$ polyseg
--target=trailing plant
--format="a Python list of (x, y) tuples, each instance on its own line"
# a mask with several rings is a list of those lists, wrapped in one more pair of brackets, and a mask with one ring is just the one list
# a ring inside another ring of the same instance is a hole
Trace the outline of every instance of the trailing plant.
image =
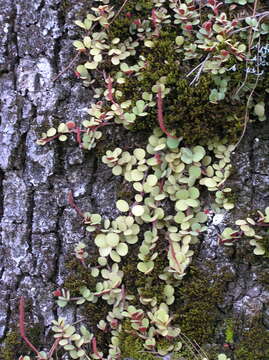
[(253, 251), (255, 255), (265, 255), (268, 248), (268, 246), (265, 242), (268, 235), (268, 230), (267, 232), (263, 231), (269, 227), (269, 207), (266, 207), (264, 215), (259, 209), (254, 215), (242, 220), (238, 220), (234, 223), (240, 228), (238, 229), (233, 229), (229, 227), (225, 228), (221, 234), (219, 239), (220, 243), (229, 246), (233, 245), (236, 240), (242, 240), (246, 238), (250, 238), (249, 242), (251, 246), (255, 247)]
[[(233, 144), (239, 138), (248, 119), (248, 107), (254, 109), (253, 115), (262, 121), (266, 117), (263, 99), (253, 100), (252, 95), (260, 75), (263, 66), (258, 57), (251, 69), (248, 64), (267, 38), (269, 30), (254, 6), (252, 15), (237, 19), (224, 3), (214, 0), (199, 4), (191, 0), (179, 2), (174, 0), (124, 1), (118, 13), (110, 0), (95, 1), (91, 12), (85, 19), (76, 21), (82, 32), (81, 39), (74, 41), (75, 48), (87, 60), (76, 68), (76, 75), (82, 79), (86, 87), (94, 84), (94, 97), (95, 101), (87, 111), (90, 117), (80, 125), (70, 121), (48, 129), (37, 142), (41, 146), (57, 139), (64, 142), (72, 135), (83, 150), (92, 150), (102, 135), (102, 126), (120, 125), (130, 130), (149, 129), (148, 144), (128, 152), (120, 147), (108, 149), (102, 157), (102, 162), (110, 168), (113, 175), (118, 176), (133, 190), (127, 199), (121, 197), (115, 202), (119, 215), (113, 219), (103, 218), (99, 214), (80, 211), (70, 191), (67, 201), (82, 220), (88, 235), (94, 242), (98, 253), (95, 262), (89, 254), (87, 240), (74, 244), (74, 256), (95, 281), (94, 285), (78, 287), (78, 296), (72, 298), (69, 289), (61, 288), (53, 293), (60, 308), (72, 303), (79, 305), (106, 303), (110, 311), (96, 325), (98, 331), (109, 334), (109, 345), (97, 344), (97, 337), (83, 326), (78, 329), (61, 318), (53, 321), (54, 343), (48, 353), (36, 349), (25, 335), (23, 299), (20, 306), (20, 334), (39, 360), (51, 359), (57, 347), (64, 349), (72, 359), (96, 359), (119, 360), (124, 352), (126, 338), (132, 337), (134, 343), (139, 345), (139, 356), (148, 359), (180, 352), (184, 344), (184, 338), (173, 310), (176, 289), (179, 288), (194, 254), (193, 245), (199, 242), (207, 228), (208, 214), (221, 208), (232, 210), (234, 205), (227, 196), (232, 190), (224, 185), (231, 172), (230, 156), (237, 146)], [(266, 214), (258, 213), (258, 219), (249, 218), (235, 222), (241, 230), (225, 229), (220, 238), (220, 243), (228, 244), (244, 235), (253, 239), (249, 242), (255, 247), (254, 254), (264, 254), (259, 235), (256, 235), (254, 228), (269, 223), (267, 207)], [(138, 300), (127, 286), (129, 274), (122, 271), (131, 252), (138, 274), (143, 277), (143, 286), (137, 286)], [(201, 199), (205, 191), (212, 200), (212, 210), (205, 207)], [(151, 295), (146, 290), (158, 281), (160, 293)], [(156, 276), (156, 265), (161, 257), (164, 264)], [(218, 354), (218, 360), (229, 359), (223, 354)], [(199, 359), (208, 359), (202, 351)], [(30, 360), (27, 355), (20, 360)]]

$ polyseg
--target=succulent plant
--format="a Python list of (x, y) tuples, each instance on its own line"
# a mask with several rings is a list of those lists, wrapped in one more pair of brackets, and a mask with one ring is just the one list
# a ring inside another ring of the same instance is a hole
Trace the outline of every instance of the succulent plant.
[[(237, 20), (221, 11), (223, 3), (216, 0), (210, 0), (200, 8), (193, 0), (182, 2), (170, 1), (168, 7), (165, 0), (153, 0), (153, 6), (147, 18), (139, 17), (130, 21), (128, 12), (125, 17), (127, 37), (123, 32), (113, 34), (113, 23), (121, 13), (116, 13), (108, 0), (98, 0), (86, 18), (75, 22), (83, 32), (81, 38), (72, 42), (78, 54), (84, 54), (84, 62), (76, 67), (76, 76), (81, 78), (86, 86), (96, 83), (93, 98), (98, 100), (86, 110), (90, 118), (78, 125), (71, 121), (50, 127), (37, 142), (41, 146), (57, 138), (64, 143), (72, 135), (83, 150), (92, 150), (102, 135), (101, 127), (114, 124), (121, 124), (127, 129), (136, 128), (137, 123), (143, 119), (146, 124), (153, 110), (157, 112), (156, 127), (149, 137), (147, 146), (134, 149), (132, 153), (118, 147), (106, 151), (101, 160), (111, 169), (113, 175), (120, 176), (125, 183), (129, 183), (133, 190), (128, 200), (120, 197), (116, 202), (116, 208), (122, 214), (112, 219), (102, 219), (100, 215), (78, 211), (99, 252), (96, 264), (86, 266), (85, 259), (89, 258), (85, 242), (76, 243), (74, 254), (96, 281), (95, 288), (81, 287), (79, 297), (71, 298), (69, 290), (57, 290), (57, 304), (62, 308), (73, 300), (78, 305), (88, 302), (97, 303), (100, 298), (111, 306), (111, 310), (97, 325), (100, 331), (110, 331), (110, 343), (107, 350), (107, 360), (118, 360), (121, 356), (121, 335), (124, 320), (130, 322), (132, 335), (143, 341), (144, 350), (162, 356), (174, 351), (179, 351), (182, 345), (179, 339), (180, 329), (172, 325), (173, 317), (169, 308), (175, 301), (175, 291), (186, 272), (193, 256), (192, 244), (199, 242), (199, 235), (206, 230), (209, 210), (204, 208), (200, 193), (206, 189), (215, 199), (212, 208), (230, 210), (235, 206), (228, 198), (232, 190), (224, 185), (231, 172), (231, 154), (236, 147), (225, 140), (211, 139), (201, 145), (189, 146), (184, 137), (175, 136), (177, 129), (166, 129), (164, 106), (169, 107), (169, 96), (172, 92), (170, 74), (158, 74), (152, 83), (146, 84), (145, 74), (151, 54), (157, 48), (159, 40), (167, 30), (171, 32), (180, 70), (198, 64), (185, 77), (195, 75), (189, 86), (199, 82), (202, 73), (212, 80), (208, 101), (218, 105), (228, 96), (232, 80), (230, 64), (236, 67), (254, 62), (253, 53), (260, 52), (259, 46), (262, 36), (269, 34), (269, 27), (255, 15)], [(163, 282), (161, 293), (163, 303), (159, 303), (156, 296), (148, 296), (142, 287), (137, 289), (143, 309), (130, 305), (134, 298), (125, 287), (126, 276), (121, 267), (125, 257), (131, 254), (134, 244), (138, 244), (137, 267), (140, 276), (144, 274), (146, 286), (150, 286), (155, 269), (155, 261), (160, 254), (159, 241), (166, 242), (166, 265), (157, 279)], [(102, 352), (98, 351), (95, 337), (83, 325), (77, 333), (75, 326), (67, 324), (63, 318), (53, 321), (53, 329), (61, 347), (74, 359), (104, 359)], [(235, 221), (238, 229), (226, 228), (219, 237), (220, 244), (231, 245), (244, 236), (249, 239), (257, 256), (265, 253), (258, 230), (269, 225), (269, 206), (264, 213), (258, 210), (256, 217)], [(263, 122), (265, 118), (265, 103), (259, 98), (257, 103), (248, 102), (256, 117)], [(133, 78), (138, 86), (132, 90), (132, 96), (125, 89)], [(146, 4), (138, 1), (134, 8), (139, 15)], [(234, 0), (236, 4), (242, 5), (254, 0)], [(243, 96), (249, 96), (247, 85), (242, 92)], [(223, 354), (219, 354), (218, 360), (229, 359)], [(168, 345), (163, 345), (160, 339), (169, 339)], [(250, 73), (254, 69), (246, 66), (246, 72)], [(91, 71), (96, 71), (97, 76), (92, 76)], [(47, 358), (47, 354), (42, 352), (42, 357)], [(228, 122), (232, 115), (227, 115)]]

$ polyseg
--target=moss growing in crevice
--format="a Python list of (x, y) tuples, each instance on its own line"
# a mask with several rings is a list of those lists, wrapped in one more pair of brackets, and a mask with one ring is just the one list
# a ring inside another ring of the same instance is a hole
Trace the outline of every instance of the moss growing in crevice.
[[(101, 331), (97, 326), (100, 320), (105, 320), (106, 317), (111, 308), (105, 301), (100, 298), (97, 303), (93, 303), (87, 302), (79, 306), (83, 314), (85, 321), (94, 332), (98, 346), (98, 348), (107, 350), (110, 338), (110, 334), (106, 332)], [(69, 290), (71, 294), (71, 297), (76, 296), (81, 296), (79, 289), (84, 286), (85, 286), (91, 290), (94, 291), (96, 284), (96, 279), (91, 274), (90, 269), (86, 270), (84, 266), (75, 258), (66, 263), (66, 269), (69, 270), (70, 274), (65, 281), (63, 287)], [(96, 256), (91, 257), (91, 264), (95, 265)]]
[(156, 360), (156, 357), (152, 354), (145, 352), (145, 350), (143, 346), (144, 341), (140, 338), (136, 337), (130, 333), (132, 330), (131, 325), (129, 320), (125, 320), (122, 325), (122, 330), (119, 337), (119, 345), (121, 352), (122, 359), (126, 358), (130, 358), (136, 360)]
[[(132, 334), (132, 328), (129, 320), (125, 320), (122, 325), (122, 330), (119, 337), (121, 353), (122, 359), (126, 358), (130, 358), (136, 360), (156, 360), (156, 354), (151, 353), (148, 351), (146, 351), (143, 345), (144, 343), (143, 339), (137, 337)], [(167, 339), (160, 337), (156, 343), (156, 350), (163, 350), (168, 349), (172, 342)]]
[[(153, 48), (143, 50), (142, 54), (146, 59), (147, 66), (141, 73), (139, 80), (135, 76), (130, 76), (123, 85), (117, 87), (123, 92), (123, 99), (132, 99), (133, 103), (141, 98), (143, 91), (151, 92), (152, 86), (164, 76), (166, 77), (166, 87), (171, 89), (169, 94), (165, 96), (164, 101), (165, 125), (170, 130), (176, 130), (176, 134), (183, 137), (186, 144), (202, 144), (208, 141), (208, 139), (216, 136), (225, 137), (226, 135), (230, 142), (235, 142), (241, 133), (244, 121), (245, 105), (233, 100), (229, 95), (232, 89), (228, 88), (226, 98), (217, 104), (213, 104), (209, 102), (209, 97), (211, 89), (217, 87), (209, 74), (201, 74), (198, 84), (190, 85), (189, 79), (186, 79), (186, 73), (192, 69), (187, 69), (181, 54), (176, 53), (174, 47), (177, 34), (174, 29), (167, 28), (166, 30), (161, 31), (160, 37), (156, 40)], [(157, 112), (156, 107), (147, 108), (148, 115), (144, 119), (143, 117), (137, 118), (132, 130), (152, 130), (156, 125)], [(195, 60), (193, 66), (197, 65)], [(241, 77), (245, 76), (241, 72)], [(135, 94), (133, 89), (136, 89)]]
[(236, 360), (264, 360), (269, 359), (269, 331), (265, 329), (265, 328), (262, 324), (262, 320), (258, 317), (253, 319), (249, 327), (244, 329), (242, 333), (240, 330), (240, 341), (235, 346), (235, 350), (234, 352)]
[[(81, 295), (79, 291), (80, 288), (84, 286), (88, 287), (88, 288), (93, 290), (94, 289), (96, 284), (96, 280), (91, 274), (89, 270), (86, 270), (84, 266), (80, 263), (78, 259), (74, 258), (70, 259), (72, 260), (67, 261), (65, 265), (66, 269), (69, 273), (69, 275), (66, 279), (63, 285), (63, 287), (69, 290), (71, 294), (72, 298), (74, 296), (79, 296)], [(94, 264), (94, 259), (93, 262)]]
[[(0, 358), (4, 360), (12, 360), (16, 359), (19, 355), (23, 354), (22, 349), (23, 343), (18, 331), (13, 330), (8, 333), (5, 338), (3, 345), (3, 347), (0, 352)], [(28, 352), (24, 353), (25, 354)]]
[[(19, 330), (14, 327), (7, 334), (3, 342), (2, 347), (0, 351), (0, 360), (13, 360), (18, 359), (20, 355), (26, 355), (31, 353), (31, 351), (20, 336)], [(36, 324), (29, 327), (26, 331), (28, 337), (33, 345), (38, 349), (39, 349), (42, 344), (40, 343), (43, 338), (43, 328), (40, 324)]]
[[(164, 250), (167, 245), (165, 243), (165, 239), (160, 239), (160, 240), (155, 249), (155, 250), (159, 252), (159, 256), (154, 260), (154, 269), (150, 274), (146, 275), (137, 269), (137, 262), (138, 260), (137, 255), (139, 250), (139, 246), (132, 250), (132, 252), (125, 258), (123, 263), (122, 270), (125, 274), (124, 279), (124, 283), (126, 287), (128, 294), (135, 295), (135, 299), (133, 301), (133, 305), (137, 305), (139, 308), (143, 308), (143, 306), (139, 300), (138, 288), (140, 289), (141, 295), (147, 298), (156, 298), (158, 304), (165, 301), (165, 296), (164, 298), (163, 292), (165, 284), (158, 276), (162, 273), (164, 268), (168, 265), (168, 262), (166, 254)], [(144, 309), (148, 310), (147, 308)]]
[(192, 266), (189, 275), (183, 281), (182, 286), (178, 289), (180, 302), (179, 324), (182, 331), (186, 336), (201, 345), (208, 343), (212, 343), (215, 333), (216, 325), (221, 319), (220, 314), (218, 310), (217, 305), (223, 302), (227, 282), (231, 281), (233, 277), (232, 273), (226, 268), (222, 270), (222, 274), (217, 274), (214, 264), (208, 262), (206, 271)]
[[(111, 40), (117, 37), (124, 41), (127, 37), (126, 34), (129, 34), (129, 29), (134, 20), (135, 19), (143, 17), (147, 18), (150, 17), (151, 11), (153, 7), (153, 2), (150, 0), (129, 0), (125, 5), (121, 12), (120, 16), (114, 21), (109, 28), (108, 35), (110, 40)], [(116, 12), (122, 4), (119, 4), (119, 0), (110, 1), (111, 5), (115, 5)]]
[(227, 319), (225, 322), (226, 327), (225, 332), (225, 342), (229, 344), (233, 344), (234, 342), (234, 329), (235, 325), (233, 319)]

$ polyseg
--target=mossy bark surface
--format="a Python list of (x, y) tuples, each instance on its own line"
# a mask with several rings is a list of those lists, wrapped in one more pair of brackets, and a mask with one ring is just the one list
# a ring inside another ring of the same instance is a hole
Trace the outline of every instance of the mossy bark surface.
[[(27, 299), (26, 318), (29, 335), (37, 347), (50, 346), (53, 340), (48, 331), (51, 320), (60, 315), (73, 322), (84, 316), (83, 311), (70, 307), (61, 310), (55, 306), (53, 291), (72, 280), (71, 289), (90, 280), (84, 275), (78, 276), (82, 270), (70, 265), (74, 244), (82, 240), (91, 244), (80, 219), (68, 203), (67, 196), (71, 189), (78, 206), (84, 211), (91, 211), (112, 218), (119, 214), (114, 204), (119, 192), (128, 194), (118, 178), (113, 177), (110, 169), (101, 163), (100, 156), (105, 150), (120, 146), (127, 150), (145, 144), (146, 134), (126, 131), (117, 126), (105, 130), (104, 140), (92, 152), (83, 152), (73, 141), (63, 144), (55, 141), (42, 148), (34, 143), (44, 129), (61, 122), (74, 121), (78, 123), (87, 118), (85, 109), (92, 100), (92, 90), (83, 87), (81, 81), (76, 78), (72, 69), (67, 70), (54, 82), (56, 75), (66, 67), (75, 55), (71, 41), (79, 37), (79, 32), (73, 21), (84, 16), (92, 5), (90, 0), (9, 0), (0, 0), (1, 17), (0, 62), (1, 115), (0, 130), (0, 213), (1, 221), (0, 266), (0, 336), (3, 346), (0, 359), (6, 360), (15, 359), (21, 351), (27, 353), (18, 334), (18, 303), (21, 295)], [(195, 248), (194, 267), (186, 277), (177, 296), (178, 318), (185, 334), (213, 353), (220, 350), (225, 351), (234, 360), (266, 360), (269, 356), (268, 330), (269, 326), (269, 273), (268, 258), (254, 256), (248, 243), (238, 241), (233, 248), (219, 247), (217, 236), (223, 229), (226, 222), (232, 223), (235, 219), (244, 217), (251, 209), (265, 209), (269, 201), (269, 126), (267, 122), (249, 126), (245, 137), (233, 156), (234, 172), (229, 182), (237, 198), (236, 209), (228, 216), (219, 216), (212, 219), (207, 234)], [(225, 319), (234, 319), (234, 343), (225, 348), (227, 324)], [(97, 312), (99, 308), (95, 305), (87, 311)], [(127, 338), (124, 355), (128, 356), (128, 342)], [(127, 263), (126, 269), (132, 267)]]

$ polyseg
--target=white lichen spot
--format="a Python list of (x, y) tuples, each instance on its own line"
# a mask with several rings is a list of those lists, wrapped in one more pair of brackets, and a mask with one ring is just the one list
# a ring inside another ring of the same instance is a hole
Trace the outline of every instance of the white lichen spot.
[(223, 222), (225, 215), (226, 214), (220, 213), (218, 214), (216, 214), (213, 218), (213, 225), (216, 225), (214, 226), (218, 225)]

